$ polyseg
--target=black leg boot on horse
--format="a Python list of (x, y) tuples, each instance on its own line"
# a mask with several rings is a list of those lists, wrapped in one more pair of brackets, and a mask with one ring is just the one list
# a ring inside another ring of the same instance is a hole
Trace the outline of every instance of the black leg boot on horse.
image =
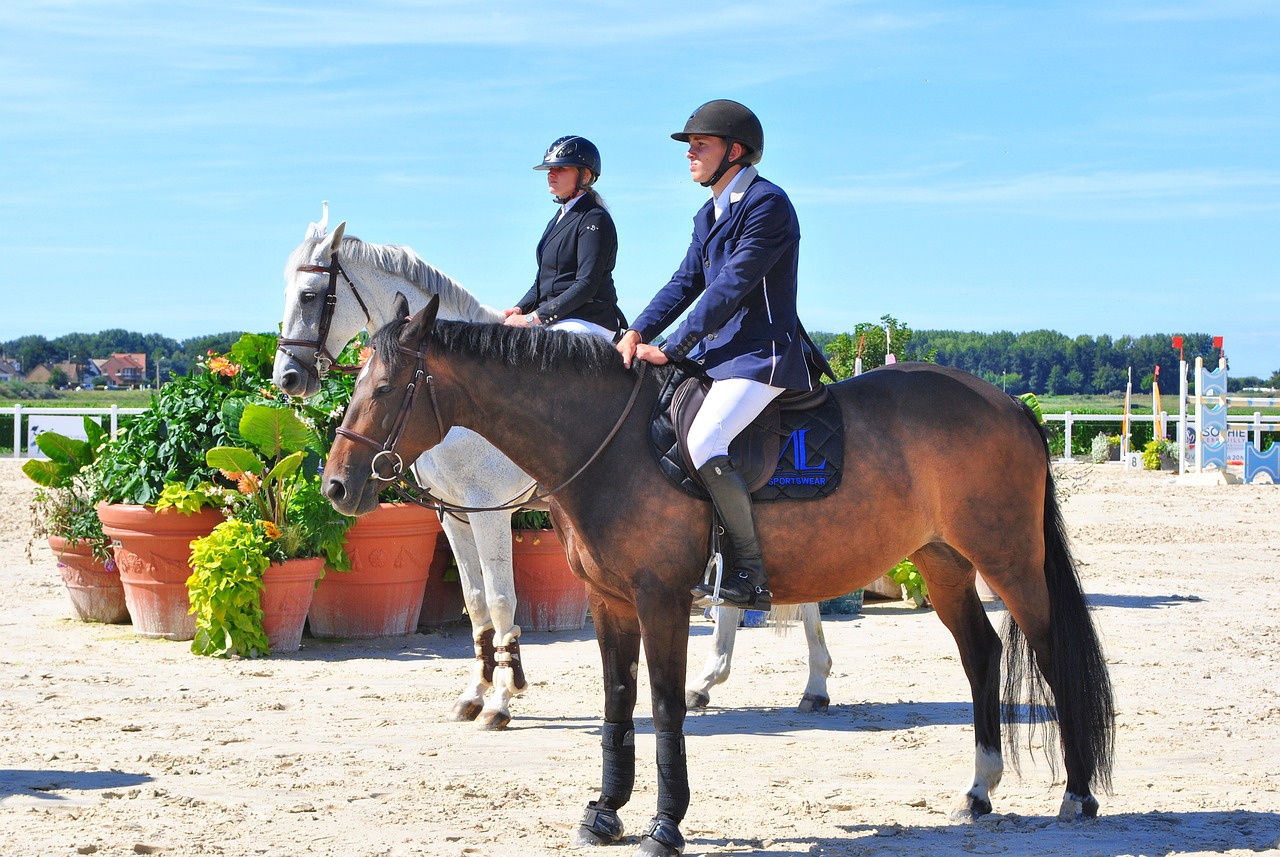
[[(742, 609), (770, 610), (771, 594), (767, 586), (767, 578), (757, 536), (750, 493), (748, 487), (728, 456), (720, 455), (711, 458), (698, 469), (723, 525), (733, 556), (733, 568), (724, 573), (718, 596), (730, 606)], [(692, 589), (695, 599), (712, 598), (716, 581), (697, 585)]]

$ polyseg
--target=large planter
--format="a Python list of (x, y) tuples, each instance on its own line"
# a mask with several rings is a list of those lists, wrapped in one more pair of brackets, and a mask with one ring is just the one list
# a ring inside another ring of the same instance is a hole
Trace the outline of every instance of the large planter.
[(347, 531), (346, 548), (352, 567), (349, 572), (328, 571), (315, 590), (309, 614), (310, 629), (313, 636), (324, 638), (365, 638), (406, 635), (416, 630), (430, 568), (443, 531), (434, 511), (412, 504), (384, 504), (362, 517)]
[(158, 512), (148, 506), (102, 503), (96, 508), (106, 536), (112, 540), (115, 560), (135, 634), (143, 637), (190, 641), (195, 635), (195, 619), (191, 614), (186, 582), (191, 573), (189, 562), (191, 540), (206, 536), (224, 519), (220, 511), (207, 508), (188, 516), (170, 507)]
[(515, 622), (523, 630), (577, 630), (584, 626), (588, 608), (586, 585), (570, 569), (565, 552), (554, 530), (513, 530), (513, 567), (516, 598)]
[(114, 567), (108, 568), (106, 564), (94, 556), (90, 547), (82, 542), (72, 546), (66, 539), (56, 536), (49, 536), (48, 544), (59, 564), (59, 569), (76, 617), (83, 621), (111, 624), (127, 623), (130, 619), (119, 574)]
[(452, 553), (446, 539), (442, 538), (438, 540), (430, 567), (418, 622), (419, 627), (435, 627), (451, 623), (464, 617), (465, 605), (460, 581), (455, 571), (447, 581), (445, 575), (451, 572), (450, 563)]
[(272, 564), (263, 575), (263, 589), (260, 595), (260, 603), (263, 613), (263, 625), (272, 654), (298, 651), (303, 630), (312, 600), (316, 582), (324, 572), (324, 558), (296, 558), (281, 564)]

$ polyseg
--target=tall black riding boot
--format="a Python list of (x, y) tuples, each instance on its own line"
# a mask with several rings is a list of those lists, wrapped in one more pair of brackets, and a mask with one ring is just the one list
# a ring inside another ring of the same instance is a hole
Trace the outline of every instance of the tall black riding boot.
[[(714, 456), (698, 469), (722, 521), (733, 552), (733, 568), (724, 572), (719, 595), (727, 605), (744, 609), (769, 610), (772, 596), (767, 586), (767, 578), (755, 528), (751, 498), (748, 486), (727, 455)], [(696, 585), (692, 590), (695, 597), (711, 597), (714, 591), (714, 582)]]

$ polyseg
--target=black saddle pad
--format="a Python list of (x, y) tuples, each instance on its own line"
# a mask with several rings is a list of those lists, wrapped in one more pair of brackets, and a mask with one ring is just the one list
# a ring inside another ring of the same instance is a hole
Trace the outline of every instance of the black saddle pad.
[[(780, 426), (783, 436), (777, 466), (767, 481), (753, 491), (753, 500), (757, 502), (818, 499), (830, 495), (839, 485), (844, 455), (844, 435), (842, 414), (834, 398), (829, 396), (817, 409), (805, 411), (780, 411)], [(663, 386), (651, 418), (650, 431), (651, 446), (659, 467), (671, 482), (690, 496), (706, 500), (709, 496), (699, 481), (690, 476), (685, 466), (670, 413), (671, 402), (678, 387), (689, 375), (678, 368)], [(744, 436), (757, 429), (753, 424), (730, 445), (730, 456), (740, 465), (741, 459), (735, 452), (748, 442)]]

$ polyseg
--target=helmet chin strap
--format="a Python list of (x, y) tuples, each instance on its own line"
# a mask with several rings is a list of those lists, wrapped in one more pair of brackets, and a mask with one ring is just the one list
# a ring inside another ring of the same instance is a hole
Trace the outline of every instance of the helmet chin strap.
[(739, 161), (731, 161), (729, 155), (734, 143), (729, 141), (720, 165), (709, 179), (700, 183), (701, 186), (710, 188), (714, 186), (732, 166), (743, 163), (742, 159), (746, 154), (745, 146)]

